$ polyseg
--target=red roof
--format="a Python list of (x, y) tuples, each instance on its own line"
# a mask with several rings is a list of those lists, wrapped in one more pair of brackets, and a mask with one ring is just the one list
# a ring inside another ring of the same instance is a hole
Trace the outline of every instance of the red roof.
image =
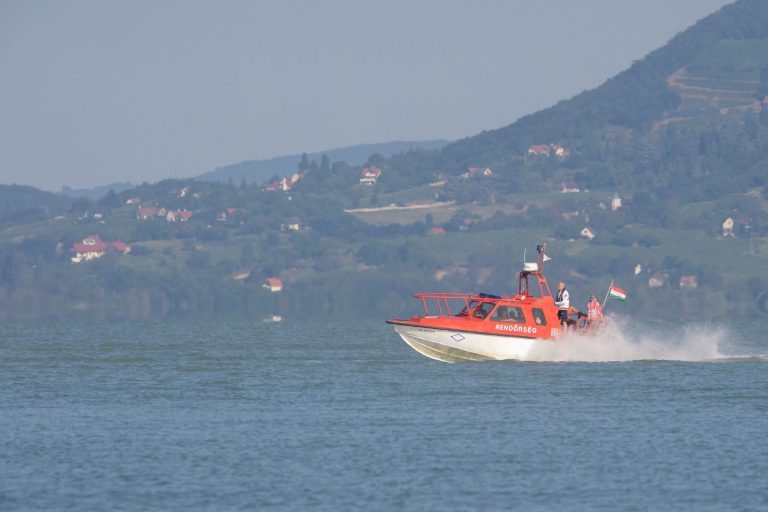
[(271, 287), (280, 287), (284, 286), (280, 278), (270, 277), (271, 278), (266, 278), (266, 284)]
[(180, 211), (182, 210), (175, 210), (177, 211), (173, 212), (174, 217), (185, 221), (190, 219), (193, 214), (193, 212), (186, 210)]
[(146, 218), (158, 216), (160, 212), (160, 208), (154, 207), (148, 207), (144, 208), (140, 207), (139, 210), (139, 217)]
[(377, 167), (372, 167), (368, 168), (363, 168), (362, 173), (363, 176), (379, 177), (381, 174), (381, 169)]
[(89, 245), (103, 243), (99, 235), (89, 235), (84, 238), (82, 243), (85, 244), (91, 244)]
[(118, 241), (111, 244), (114, 249), (124, 254), (128, 252), (129, 251), (129, 247), (128, 245), (122, 242)]
[(72, 247), (72, 252), (77, 253), (104, 252), (110, 247), (103, 242), (99, 242), (95, 244), (74, 243)]
[(533, 145), (529, 147), (528, 152), (536, 154), (548, 154), (550, 153), (552, 149), (550, 145), (544, 144), (536, 144), (538, 145)]
[(432, 234), (438, 235), (441, 234), (445, 234), (446, 232), (444, 228), (439, 226), (434, 226), (436, 227), (432, 227), (429, 232)]

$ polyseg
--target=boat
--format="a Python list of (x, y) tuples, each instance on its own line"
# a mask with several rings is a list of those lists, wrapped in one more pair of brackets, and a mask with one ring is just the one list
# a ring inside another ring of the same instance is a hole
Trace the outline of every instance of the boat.
[[(525, 360), (538, 345), (562, 341), (560, 325), (554, 299), (543, 272), (544, 264), (549, 259), (546, 255), (546, 243), (537, 247), (537, 262), (523, 262), (523, 268), (518, 277), (518, 292), (511, 296), (501, 296), (482, 293), (472, 294), (442, 293), (418, 293), (413, 296), (421, 301), (424, 309), (424, 315), (405, 319), (395, 318), (387, 321), (410, 347), (427, 357), (446, 362), (518, 359)], [(573, 322), (574, 331), (586, 332), (588, 325), (585, 319), (579, 315), (580, 319)]]

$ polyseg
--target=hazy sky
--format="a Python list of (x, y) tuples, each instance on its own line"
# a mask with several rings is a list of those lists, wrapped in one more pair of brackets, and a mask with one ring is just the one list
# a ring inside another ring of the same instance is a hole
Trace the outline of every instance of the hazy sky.
[(458, 138), (500, 126), (603, 82), (729, 0), (530, 0), (480, 1), (410, 0), (238, 1), (124, 1), (0, 0), (0, 183), (23, 183), (54, 190), (65, 184), (76, 187), (190, 176), (233, 162), (363, 143), (401, 139)]

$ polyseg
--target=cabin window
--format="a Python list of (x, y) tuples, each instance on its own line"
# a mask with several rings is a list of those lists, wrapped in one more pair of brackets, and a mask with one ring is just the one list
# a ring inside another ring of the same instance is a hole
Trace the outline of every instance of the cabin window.
[(500, 305), (493, 314), (492, 320), (501, 322), (524, 323), (526, 322), (522, 308), (515, 306), (510, 306)]
[(472, 313), (472, 316), (482, 319), (486, 318), (491, 311), (493, 310), (494, 304), (490, 302), (485, 302), (476, 307)]
[(544, 326), (548, 324), (547, 323), (545, 315), (542, 309), (538, 308), (533, 308), (532, 311), (534, 322), (538, 325)]
[(464, 306), (460, 312), (455, 315), (458, 316), (467, 316), (469, 312), (470, 311), (476, 306), (478, 301), (476, 300), (471, 300)]

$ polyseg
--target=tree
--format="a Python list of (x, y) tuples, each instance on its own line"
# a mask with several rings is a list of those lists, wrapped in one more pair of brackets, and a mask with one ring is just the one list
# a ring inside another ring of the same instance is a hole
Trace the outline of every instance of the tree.
[(329, 158), (327, 155), (323, 155), (321, 159), (321, 161), (319, 169), (318, 169), (320, 173), (322, 173), (326, 174), (330, 172), (331, 167), (331, 163)]
[(306, 153), (302, 153), (300, 161), (298, 165), (298, 170), (299, 172), (303, 172), (309, 170), (310, 165), (308, 156)]
[(98, 204), (106, 209), (111, 210), (118, 208), (122, 205), (122, 202), (118, 196), (113, 189), (110, 189), (108, 193), (104, 197), (99, 200)]

